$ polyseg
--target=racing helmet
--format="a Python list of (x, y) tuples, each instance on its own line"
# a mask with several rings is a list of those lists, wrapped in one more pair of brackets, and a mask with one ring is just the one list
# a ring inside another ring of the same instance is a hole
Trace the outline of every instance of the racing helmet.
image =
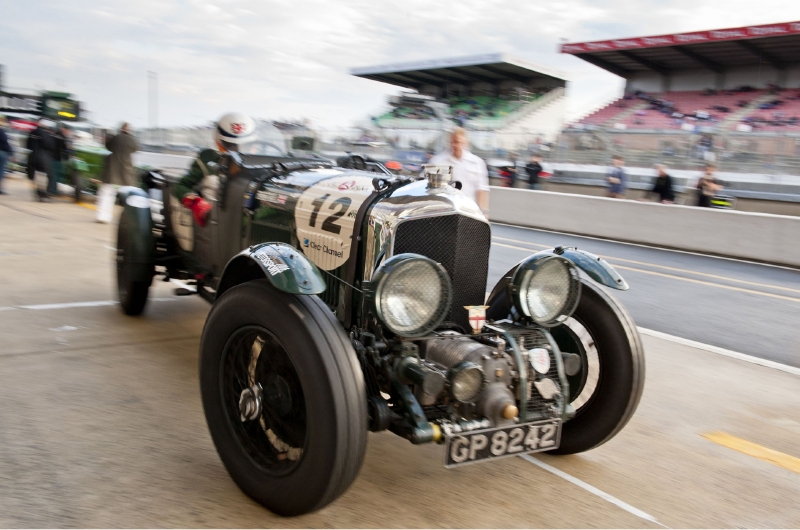
[(235, 112), (225, 114), (217, 122), (216, 138), (223, 148), (230, 151), (237, 151), (240, 145), (253, 141), (255, 138), (256, 125), (254, 120), (249, 116), (243, 113)]

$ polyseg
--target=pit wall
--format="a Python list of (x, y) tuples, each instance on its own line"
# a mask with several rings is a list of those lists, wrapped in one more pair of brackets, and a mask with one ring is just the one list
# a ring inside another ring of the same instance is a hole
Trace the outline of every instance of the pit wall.
[(796, 217), (640, 202), (551, 192), (492, 187), (490, 195), (490, 220), (495, 222), (677, 249), (796, 267), (800, 267), (800, 219)]

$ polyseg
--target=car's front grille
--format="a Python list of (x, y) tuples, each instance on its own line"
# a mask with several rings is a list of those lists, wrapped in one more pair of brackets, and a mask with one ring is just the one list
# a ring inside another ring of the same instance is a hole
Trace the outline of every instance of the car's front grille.
[(453, 301), (447, 320), (456, 323), (467, 331), (470, 329), (467, 312), (464, 306), (484, 304), (485, 297), (491, 236), (490, 227), (487, 223), (461, 215), (448, 215), (443, 216), (406, 220), (398, 225), (394, 238), (394, 255), (405, 253), (414, 253), (426, 256), (441, 264), (450, 276), (453, 288)]

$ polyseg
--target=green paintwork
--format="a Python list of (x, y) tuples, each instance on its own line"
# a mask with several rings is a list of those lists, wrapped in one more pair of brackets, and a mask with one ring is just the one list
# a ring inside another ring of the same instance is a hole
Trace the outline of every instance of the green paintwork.
[(591, 253), (572, 247), (566, 248), (557, 248), (552, 251), (545, 251), (555, 253), (571, 261), (594, 280), (602, 285), (619, 290), (628, 290), (629, 286), (619, 273), (605, 260)]
[[(245, 256), (257, 263), (273, 286), (280, 290), (288, 293), (310, 295), (323, 293), (326, 289), (326, 283), (320, 270), (304, 255), (292, 246), (284, 243), (263, 243), (249, 247), (232, 260), (241, 259), (241, 256)], [(221, 277), (225, 278), (225, 271)]]

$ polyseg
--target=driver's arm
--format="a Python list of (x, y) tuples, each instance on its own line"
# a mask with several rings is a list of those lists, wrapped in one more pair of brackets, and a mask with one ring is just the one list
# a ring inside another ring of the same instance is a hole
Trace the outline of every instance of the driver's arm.
[(173, 193), (180, 201), (186, 196), (190, 194), (197, 195), (196, 188), (202, 181), (205, 175), (199, 163), (207, 164), (210, 162), (218, 161), (219, 157), (215, 150), (207, 149), (199, 154), (197, 158), (193, 161), (188, 173), (174, 186)]

